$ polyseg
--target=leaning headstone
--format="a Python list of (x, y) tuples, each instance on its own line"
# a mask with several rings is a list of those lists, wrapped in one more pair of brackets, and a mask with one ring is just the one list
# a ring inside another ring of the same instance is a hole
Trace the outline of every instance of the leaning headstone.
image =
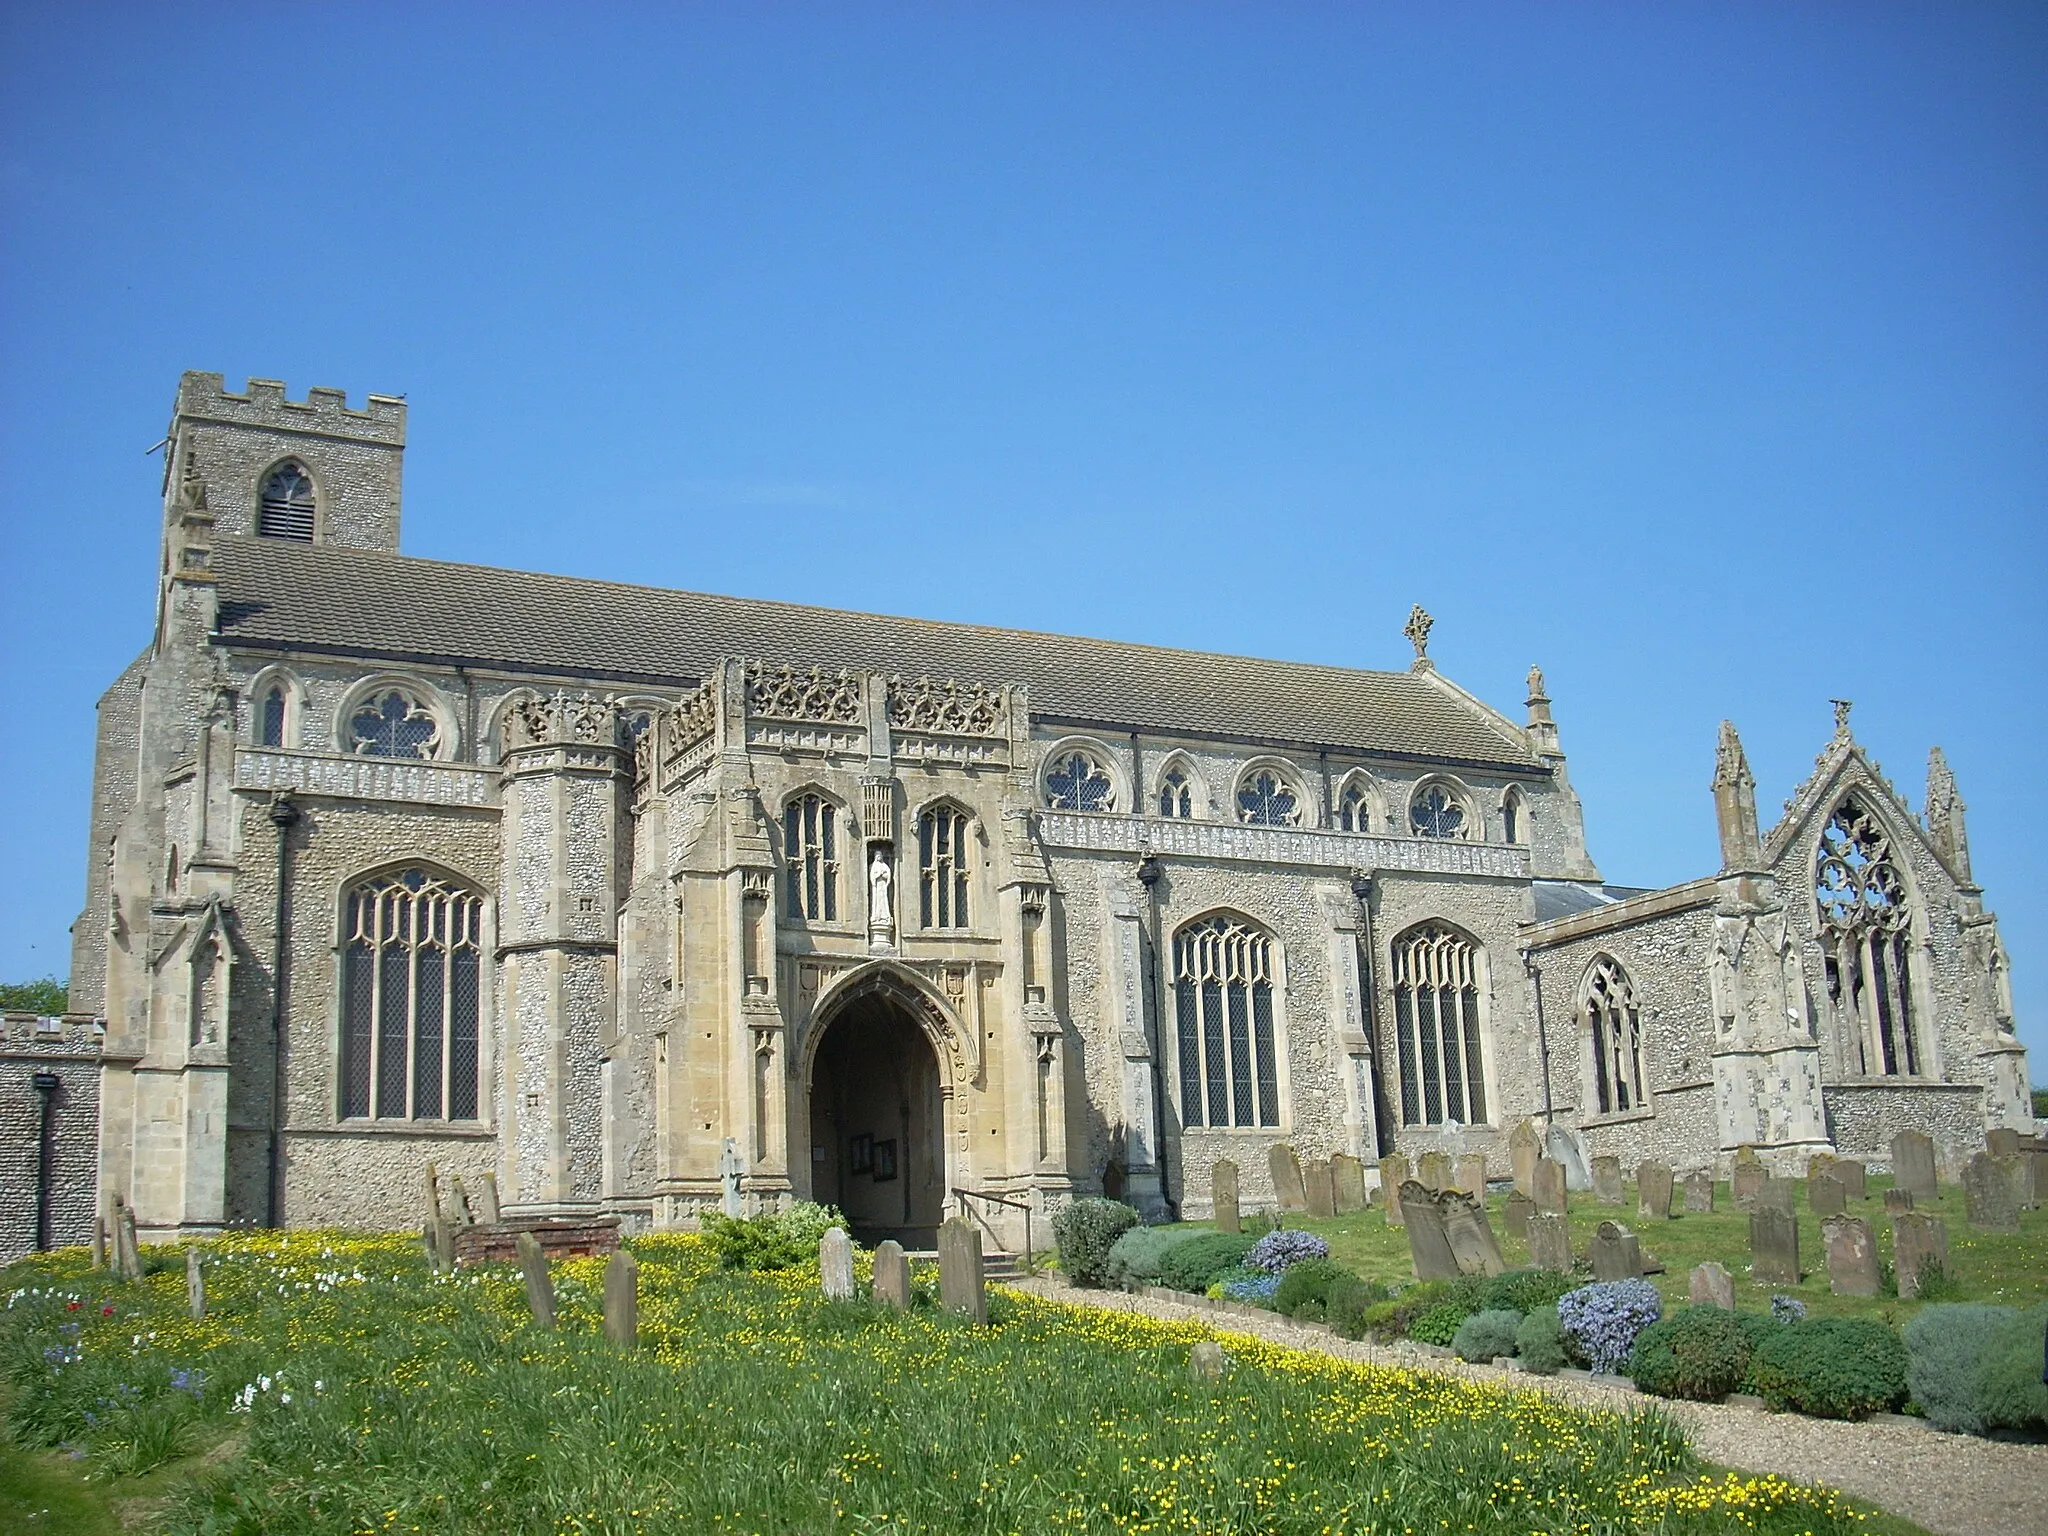
[(1752, 1209), (1771, 1208), (1780, 1210), (1789, 1215), (1793, 1214), (1795, 1191), (1793, 1181), (1766, 1174), (1754, 1190), (1752, 1201)]
[(546, 1257), (537, 1239), (530, 1231), (518, 1232), (515, 1242), (518, 1258), (524, 1277), (530, 1309), (535, 1322), (546, 1328), (554, 1328), (556, 1321), (555, 1294)]
[(1847, 1194), (1841, 1181), (1830, 1172), (1808, 1175), (1807, 1188), (1809, 1207), (1816, 1216), (1825, 1218), (1842, 1215), (1846, 1210)]
[(1547, 1156), (1563, 1166), (1567, 1190), (1574, 1192), (1586, 1192), (1592, 1188), (1592, 1178), (1585, 1150), (1578, 1137), (1562, 1127), (1553, 1125), (1544, 1134), (1544, 1149)]
[(453, 1268), (453, 1233), (443, 1212), (436, 1165), (428, 1161), (424, 1173), (424, 1201), (423, 1240), (432, 1268), (444, 1272)]
[(1933, 1142), (1926, 1134), (1915, 1131), (1902, 1131), (1893, 1137), (1891, 1146), (1894, 1185), (1909, 1191), (1918, 1201), (1933, 1201), (1937, 1195), (1936, 1161)]
[(114, 1198), (115, 1212), (114, 1240), (116, 1253), (115, 1272), (124, 1281), (139, 1281), (143, 1277), (135, 1215), (132, 1207), (123, 1196), (116, 1194)]
[(1397, 1227), (1403, 1225), (1404, 1219), (1399, 1191), (1411, 1178), (1409, 1163), (1405, 1156), (1395, 1153), (1382, 1155), (1379, 1166), (1381, 1179), (1380, 1188), (1386, 1209), (1388, 1225)]
[(1229, 1359), (1219, 1344), (1212, 1340), (1206, 1340), (1197, 1343), (1190, 1352), (1190, 1375), (1196, 1380), (1211, 1384), (1221, 1381), (1228, 1371)]
[(1668, 1164), (1653, 1159), (1640, 1164), (1637, 1171), (1638, 1213), (1640, 1219), (1661, 1221), (1669, 1219), (1671, 1213), (1674, 1173)]
[(939, 1229), (938, 1248), (940, 1267), (941, 1303), (945, 1310), (968, 1318), (978, 1325), (986, 1325), (988, 1317), (981, 1234), (973, 1224), (956, 1217), (944, 1222)]
[(1453, 1187), (1483, 1199), (1487, 1189), (1487, 1161), (1483, 1154), (1466, 1154), (1455, 1159), (1453, 1175)]
[(500, 1201), (495, 1173), (486, 1171), (480, 1178), (477, 1215), (480, 1223), (495, 1226), (501, 1223)]
[(827, 1300), (852, 1300), (855, 1296), (852, 1243), (845, 1229), (836, 1226), (824, 1232), (819, 1244), (822, 1291)]
[(1735, 1306), (1732, 1276), (1721, 1264), (1710, 1261), (1695, 1267), (1691, 1273), (1689, 1288), (1689, 1301), (1695, 1305), (1709, 1305), (1733, 1312)]
[(1715, 1185), (1711, 1171), (1698, 1171), (1686, 1175), (1682, 1182), (1683, 1192), (1683, 1209), (1686, 1214), (1710, 1214), (1714, 1211)]
[(1536, 1268), (1566, 1274), (1571, 1273), (1573, 1266), (1568, 1218), (1564, 1214), (1535, 1210), (1528, 1217), (1528, 1240), (1531, 1263)]
[(1217, 1232), (1233, 1234), (1241, 1232), (1238, 1169), (1234, 1161), (1222, 1158), (1212, 1165), (1212, 1222)]
[(1770, 1176), (1755, 1147), (1746, 1145), (1738, 1148), (1734, 1158), (1731, 1179), (1731, 1199), (1736, 1209), (1746, 1211), (1754, 1208), (1758, 1191)]
[(2017, 1155), (2020, 1150), (2020, 1136), (2018, 1130), (2011, 1128), (1998, 1128), (1987, 1131), (1985, 1142), (1985, 1151), (1994, 1158), (2002, 1158)]
[(1423, 1152), (1418, 1161), (1416, 1179), (1433, 1193), (1439, 1193), (1452, 1186), (1454, 1174), (1451, 1156), (1447, 1152), (1434, 1150)]
[(1356, 1157), (1343, 1153), (1333, 1154), (1330, 1162), (1337, 1214), (1359, 1213), (1367, 1208), (1368, 1201), (1362, 1162)]
[(1931, 1269), (1948, 1270), (1948, 1249), (1945, 1222), (1936, 1217), (1906, 1211), (1892, 1218), (1894, 1266), (1899, 1296), (1904, 1300), (1921, 1295), (1924, 1280)]
[(1903, 1188), (1893, 1187), (1885, 1190), (1883, 1194), (1884, 1209), (1888, 1215), (1895, 1216), (1913, 1211), (1915, 1203), (1913, 1192)]
[(909, 1260), (901, 1244), (890, 1238), (882, 1242), (875, 1251), (873, 1265), (872, 1294), (876, 1304), (900, 1311), (908, 1311), (911, 1305), (911, 1286)]
[(1549, 1214), (1563, 1216), (1566, 1210), (1568, 1178), (1565, 1166), (1547, 1157), (1539, 1160), (1533, 1179), (1532, 1197), (1537, 1210)]
[(1880, 1294), (1881, 1286), (1876, 1244), (1869, 1223), (1861, 1218), (1839, 1214), (1827, 1217), (1821, 1224), (1831, 1292), (1837, 1295), (1872, 1297)]
[(1460, 1271), (1466, 1274), (1500, 1275), (1506, 1267), (1488, 1223), (1483, 1203), (1478, 1197), (1460, 1189), (1448, 1191), (1436, 1197), (1436, 1203), (1443, 1214), (1444, 1232)]
[(1271, 1148), (1269, 1154), (1269, 1167), (1271, 1179), (1279, 1209), (1284, 1213), (1300, 1214), (1306, 1211), (1306, 1194), (1301, 1167), (1294, 1148), (1281, 1142)]
[(1797, 1223), (1790, 1212), (1775, 1205), (1760, 1205), (1750, 1213), (1749, 1227), (1753, 1277), (1763, 1284), (1797, 1285), (1800, 1278)]
[(1509, 1236), (1526, 1242), (1528, 1233), (1528, 1219), (1535, 1209), (1534, 1201), (1518, 1189), (1509, 1194), (1504, 1205), (1504, 1226)]
[(1598, 1224), (1592, 1243), (1591, 1258), (1595, 1280), (1608, 1281), (1642, 1278), (1643, 1267), (1638, 1238), (1622, 1224), (1609, 1220)]
[(637, 1283), (638, 1261), (630, 1252), (620, 1247), (607, 1260), (603, 1280), (604, 1330), (609, 1342), (624, 1348), (634, 1348), (637, 1343), (637, 1320), (638, 1310)]
[(458, 1175), (451, 1178), (451, 1200), (455, 1221), (461, 1225), (473, 1225), (476, 1219), (472, 1202), (462, 1178)]
[(1846, 1196), (1850, 1201), (1860, 1201), (1867, 1198), (1867, 1166), (1861, 1159), (1841, 1158), (1836, 1160), (1834, 1171), (1836, 1177), (1843, 1183)]
[(1618, 1156), (1604, 1154), (1595, 1156), (1592, 1160), (1593, 1190), (1597, 1203), (1605, 1205), (1619, 1205), (1624, 1203), (1624, 1188), (1621, 1164)]
[(1515, 1187), (1526, 1197), (1534, 1198), (1533, 1181), (1537, 1162), (1543, 1155), (1542, 1139), (1531, 1121), (1525, 1119), (1516, 1125), (1509, 1137), (1509, 1155)]
[(1330, 1163), (1326, 1160), (1316, 1159), (1306, 1164), (1303, 1169), (1306, 1209), (1307, 1216), (1319, 1219), (1333, 1218), (1336, 1214), (1333, 1174)]
[(206, 1317), (207, 1304), (201, 1255), (197, 1246), (187, 1246), (186, 1251), (186, 1275), (188, 1310), (190, 1317), (195, 1320), (202, 1320)]
[(1965, 1168), (1963, 1179), (1968, 1225), (1986, 1230), (2015, 1231), (2018, 1227), (2018, 1209), (2014, 1197), (2013, 1180), (2008, 1168), (1985, 1152), (1972, 1156)]
[(1417, 1279), (1423, 1281), (1456, 1278), (1461, 1271), (1445, 1230), (1444, 1214), (1426, 1187), (1412, 1179), (1400, 1186), (1398, 1193)]

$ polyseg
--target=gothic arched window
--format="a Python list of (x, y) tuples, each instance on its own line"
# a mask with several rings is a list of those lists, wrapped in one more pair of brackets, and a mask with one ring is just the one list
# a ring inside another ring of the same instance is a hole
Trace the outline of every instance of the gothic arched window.
[(1602, 955), (1591, 966), (1583, 990), (1582, 1011), (1589, 1025), (1594, 1062), (1596, 1097), (1600, 1113), (1615, 1113), (1644, 1107), (1648, 1102), (1642, 1075), (1640, 1013), (1629, 978), (1618, 962)]
[(1410, 804), (1410, 827), (1415, 835), (1432, 838), (1450, 839), (1465, 838), (1469, 817), (1459, 798), (1449, 787), (1441, 783), (1431, 783), (1421, 787)]
[(483, 897), (428, 871), (412, 869), (365, 880), (348, 893), (343, 929), (341, 1114), (345, 1117), (442, 1120), (478, 1119)]
[(1268, 826), (1292, 826), (1298, 822), (1300, 814), (1300, 796), (1294, 787), (1274, 769), (1259, 768), (1239, 784), (1237, 799), (1240, 820), (1248, 824)]
[(1193, 1126), (1277, 1127), (1280, 1122), (1271, 937), (1235, 918), (1219, 915), (1189, 923), (1175, 935), (1174, 951), (1179, 1070), (1183, 1124)]
[(273, 684), (265, 693), (261, 703), (259, 727), (259, 744), (268, 747), (282, 747), (285, 743), (287, 696), (283, 684)]
[(379, 688), (350, 711), (347, 735), (348, 750), (355, 755), (402, 758), (434, 758), (439, 751), (441, 731), (438, 719), (427, 703), (401, 688)]
[(1048, 806), (1054, 810), (1111, 811), (1116, 810), (1115, 782), (1106, 769), (1089, 753), (1076, 750), (1061, 753), (1048, 770), (1045, 779)]
[(1517, 844), (1526, 841), (1530, 830), (1526, 801), (1519, 787), (1511, 786), (1504, 793), (1502, 799), (1502, 817), (1503, 839), (1506, 843)]
[(965, 928), (969, 926), (969, 847), (971, 820), (963, 811), (942, 804), (924, 812), (918, 823), (920, 883), (920, 923), (927, 929)]
[(316, 507), (314, 483), (304, 466), (295, 461), (287, 461), (275, 467), (265, 479), (259, 497), (257, 532), (263, 536), (303, 542), (314, 540)]
[(787, 874), (787, 900), (791, 915), (810, 921), (837, 921), (838, 847), (837, 806), (816, 793), (808, 793), (788, 802), (784, 810), (784, 846)]
[(1866, 1075), (1917, 1075), (1920, 1069), (1912, 1015), (1910, 963), (1911, 917), (1908, 894), (1881, 824), (1851, 795), (1840, 803), (1824, 827), (1818, 851), (1815, 886), (1827, 993), (1837, 1016), (1855, 1030)]
[(1487, 1117), (1481, 1039), (1481, 981), (1479, 952), (1473, 941), (1445, 924), (1428, 922), (1397, 936), (1392, 947), (1396, 1047), (1402, 1124), (1483, 1123)]
[(1161, 778), (1158, 800), (1159, 815), (1173, 819), (1191, 819), (1194, 813), (1193, 783), (1188, 771), (1176, 765), (1167, 771)]
[(1347, 832), (1366, 833), (1371, 830), (1370, 796), (1365, 786), (1355, 780), (1345, 787), (1339, 798), (1336, 813), (1337, 828)]

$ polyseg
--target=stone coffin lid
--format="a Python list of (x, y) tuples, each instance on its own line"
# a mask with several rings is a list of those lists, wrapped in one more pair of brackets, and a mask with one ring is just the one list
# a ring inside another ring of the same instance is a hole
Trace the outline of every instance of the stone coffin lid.
[(1540, 766), (1518, 735), (1420, 674), (1372, 672), (676, 591), (259, 538), (223, 537), (215, 545), (224, 644), (463, 664), (674, 685), (696, 682), (726, 655), (1029, 687), (1033, 715), (1201, 735), (1290, 742), (1528, 770)]

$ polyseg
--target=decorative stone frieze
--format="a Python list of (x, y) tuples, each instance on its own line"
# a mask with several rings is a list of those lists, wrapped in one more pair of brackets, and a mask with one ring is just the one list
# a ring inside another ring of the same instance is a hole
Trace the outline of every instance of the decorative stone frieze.
[(1520, 879), (1529, 878), (1528, 853), (1522, 848), (1421, 838), (1394, 838), (1315, 830), (1218, 824), (1150, 817), (1138, 818), (1046, 811), (1037, 814), (1038, 836), (1049, 847), (1089, 851), (1237, 861), (1346, 870), (1393, 870)]
[(1004, 733), (1003, 690), (989, 686), (927, 677), (908, 679), (898, 676), (888, 679), (888, 720), (892, 728), (934, 734), (968, 736), (998, 736)]
[(244, 747), (236, 751), (234, 785), (236, 789), (270, 793), (283, 790), (302, 795), (352, 799), (396, 801), (462, 806), (488, 806), (494, 798), (489, 773), (470, 766), (415, 760), (351, 757), (293, 750)]
[(801, 669), (788, 664), (753, 661), (745, 664), (746, 706), (750, 717), (857, 725), (863, 718), (863, 674), (849, 670), (829, 671), (820, 667)]

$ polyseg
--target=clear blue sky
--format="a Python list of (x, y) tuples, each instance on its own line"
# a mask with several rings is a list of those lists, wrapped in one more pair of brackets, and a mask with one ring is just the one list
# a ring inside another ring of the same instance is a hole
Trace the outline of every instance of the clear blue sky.
[(6, 534), (0, 652), (17, 722), (0, 747), (9, 878), (0, 889), (0, 977), (63, 972), (82, 885), (93, 699), (147, 639), (158, 518), (156, 441), (183, 368), (410, 396), (405, 547), (420, 555), (1371, 667), (1404, 666), (1409, 604), (1438, 615), (1433, 653), (1451, 675), (1512, 711), (1531, 661), (1546, 667), (1597, 859), (1610, 880), (1665, 884), (1714, 867), (1709, 781), (1718, 720), (1739, 722), (1770, 814), (1829, 736), (1831, 695), (1855, 699), (1857, 731), (1918, 806), (1929, 744), (1945, 745), (1969, 803), (1977, 866), (2013, 951), (2025, 1037), (2048, 1049), (2048, 885), (2031, 850), (2045, 803), (2043, 520), (2048, 468), (2048, 10), (2032, 6), (683, 5), (578, 7), (10, 4), (0, 16), (0, 484)]

